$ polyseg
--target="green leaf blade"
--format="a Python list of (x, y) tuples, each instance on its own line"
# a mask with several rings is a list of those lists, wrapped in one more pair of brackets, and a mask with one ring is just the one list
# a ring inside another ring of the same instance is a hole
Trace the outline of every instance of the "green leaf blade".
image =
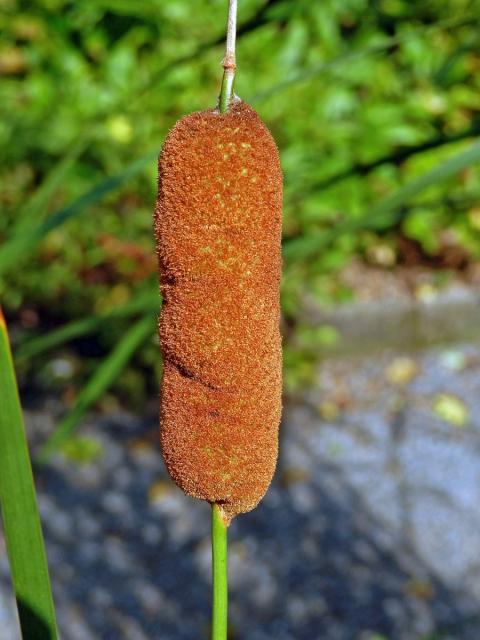
[(122, 172), (104, 180), (69, 204), (53, 213), (42, 222), (31, 230), (15, 234), (0, 248), (0, 275), (12, 268), (17, 262), (19, 257), (31, 251), (49, 232), (62, 225), (70, 219), (86, 211), (92, 205), (100, 201), (109, 193), (114, 191), (144, 168), (146, 164), (158, 155), (158, 151), (154, 150), (133, 162)]
[(58, 328), (20, 344), (15, 353), (15, 362), (20, 363), (33, 358), (78, 337), (93, 333), (103, 324), (113, 321), (117, 318), (129, 317), (140, 312), (153, 311), (158, 310), (161, 299), (157, 290), (153, 289), (140, 294), (120, 307), (104, 314), (90, 316), (72, 321)]
[(80, 393), (72, 409), (58, 426), (54, 432), (40, 450), (38, 460), (40, 464), (46, 463), (53, 453), (66, 442), (77, 426), (82, 417), (91, 405), (99, 399), (108, 388), (112, 385), (135, 352), (141, 345), (154, 331), (155, 322), (153, 314), (149, 314), (136, 322), (127, 332), (122, 339), (101, 364)]
[(56, 640), (58, 636), (46, 556), (28, 448), (6, 326), (0, 311), (0, 500), (8, 554), (22, 632), (23, 640)]
[(480, 163), (480, 140), (476, 140), (472, 145), (406, 184), (393, 193), (371, 207), (368, 212), (357, 219), (338, 224), (335, 228), (329, 228), (312, 234), (308, 236), (301, 236), (284, 241), (283, 255), (286, 260), (301, 259), (310, 257), (326, 246), (333, 240), (344, 233), (365, 229), (374, 229), (386, 227), (401, 219), (404, 215), (398, 213), (399, 209), (408, 203), (411, 199), (427, 189), (453, 177), (463, 170), (472, 165)]

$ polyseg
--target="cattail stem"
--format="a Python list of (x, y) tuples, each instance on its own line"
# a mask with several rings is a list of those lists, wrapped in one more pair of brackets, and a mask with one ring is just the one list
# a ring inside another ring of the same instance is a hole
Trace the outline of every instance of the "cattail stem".
[(217, 504), (213, 503), (212, 506), (212, 629), (211, 640), (227, 640), (228, 601), (228, 575), (227, 552), (227, 525), (224, 520), (222, 510)]
[[(212, 507), (212, 636), (212, 640), (227, 640), (228, 609), (228, 574), (227, 551), (227, 525), (224, 520), (222, 512), (218, 505), (214, 503)], [(224, 70), (219, 101), (219, 108), (221, 113), (228, 112), (233, 93), (233, 88), (236, 66), (235, 52), (236, 34), (237, 0), (229, 0), (229, 7), (227, 25), (226, 50), (222, 65)]]
[(226, 113), (228, 111), (233, 94), (233, 89), (236, 67), (235, 49), (236, 35), (237, 0), (229, 0), (229, 6), (227, 26), (226, 51), (225, 56), (222, 63), (224, 70), (219, 102), (219, 108), (221, 113)]

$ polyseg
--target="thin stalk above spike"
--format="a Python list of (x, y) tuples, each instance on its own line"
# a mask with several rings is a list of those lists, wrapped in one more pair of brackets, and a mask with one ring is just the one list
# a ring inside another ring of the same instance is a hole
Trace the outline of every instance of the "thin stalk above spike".
[(229, 7), (227, 25), (226, 52), (222, 64), (224, 71), (219, 101), (219, 108), (221, 113), (227, 113), (233, 96), (233, 86), (235, 77), (236, 65), (235, 49), (236, 39), (237, 0), (229, 0)]

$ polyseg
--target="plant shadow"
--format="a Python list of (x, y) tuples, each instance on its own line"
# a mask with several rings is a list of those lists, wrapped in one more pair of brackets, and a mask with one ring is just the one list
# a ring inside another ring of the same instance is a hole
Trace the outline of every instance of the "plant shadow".
[(22, 599), (20, 597), (17, 602), (18, 613), (22, 636), (22, 640), (55, 640), (55, 636), (47, 624), (37, 612), (33, 610), (31, 606)]

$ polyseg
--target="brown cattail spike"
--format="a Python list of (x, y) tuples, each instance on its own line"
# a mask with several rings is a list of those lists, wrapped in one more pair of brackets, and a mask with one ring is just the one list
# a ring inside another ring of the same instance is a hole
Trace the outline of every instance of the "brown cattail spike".
[(161, 444), (167, 468), (174, 481), (188, 494), (222, 505), (226, 519), (254, 508), (267, 490), (276, 465), (281, 404), (281, 343), (279, 331), (279, 287), (281, 271), (280, 239), (281, 234), (282, 179), (278, 153), (272, 137), (254, 110), (242, 101), (235, 101), (225, 115), (213, 110), (191, 114), (178, 122), (168, 136), (159, 160), (159, 188), (155, 224), (163, 307), (160, 320), (160, 335), (165, 364), (161, 392)]

